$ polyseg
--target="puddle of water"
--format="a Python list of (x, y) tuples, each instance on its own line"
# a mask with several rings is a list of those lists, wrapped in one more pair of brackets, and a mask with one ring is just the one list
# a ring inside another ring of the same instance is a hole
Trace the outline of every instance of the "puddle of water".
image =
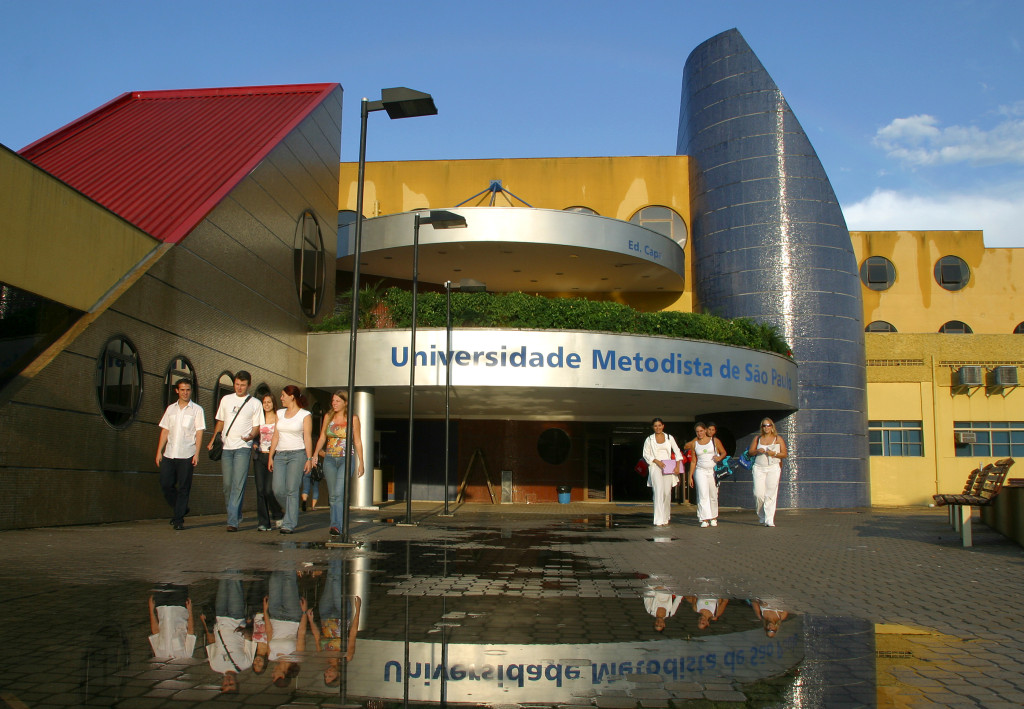
[[(768, 706), (791, 707), (872, 706), (928, 693), (918, 680), (922, 665), (941, 666), (949, 646), (962, 641), (914, 629), (874, 625), (864, 620), (803, 614), (784, 600), (731, 598), (715, 592), (721, 585), (715, 578), (698, 579), (699, 586), (678, 587), (670, 577), (608, 572), (597, 559), (576, 554), (579, 538), (556, 532), (468, 529), (462, 538), (447, 543), (375, 542), (359, 550), (326, 550), (323, 543), (288, 543), (288, 548), (318, 552), (307, 561), (284, 568), (185, 574), (186, 578), (77, 587), (69, 584), (8, 600), (0, 621), (4, 642), (3, 700), (8, 706), (109, 705), (140, 698), (182, 709), (218, 699), (236, 687), (240, 704), (384, 707), (459, 704), (493, 706), (555, 705), (676, 706)], [(38, 607), (49, 608), (54, 620), (39, 626)], [(611, 530), (615, 523), (604, 515), (593, 524)]]

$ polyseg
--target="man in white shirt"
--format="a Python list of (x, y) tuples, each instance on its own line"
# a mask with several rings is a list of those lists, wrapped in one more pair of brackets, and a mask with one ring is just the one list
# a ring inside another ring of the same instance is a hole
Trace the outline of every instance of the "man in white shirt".
[(219, 432), (224, 431), (222, 463), (223, 487), (227, 512), (227, 532), (237, 532), (241, 519), (241, 511), (251, 456), (251, 442), (259, 433), (260, 414), (262, 406), (258, 398), (246, 394), (251, 382), (251, 375), (243, 370), (236, 373), (234, 380), (234, 393), (222, 397), (215, 417), (216, 422), (213, 436), (208, 446), (208, 450), (212, 448), (213, 442)]
[(159, 423), (160, 435), (155, 459), (160, 471), (160, 482), (164, 497), (173, 510), (171, 523), (176, 531), (184, 529), (183, 520), (189, 509), (189, 499), (194, 467), (198, 462), (198, 453), (205, 428), (205, 416), (202, 408), (191, 401), (192, 386), (190, 381), (181, 378), (175, 385), (178, 401), (169, 405)]

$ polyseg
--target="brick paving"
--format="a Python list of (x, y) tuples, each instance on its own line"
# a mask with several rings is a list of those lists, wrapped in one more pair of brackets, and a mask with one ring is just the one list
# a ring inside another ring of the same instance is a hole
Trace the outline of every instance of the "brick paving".
[[(597, 648), (670, 648), (679, 654), (695, 649), (719, 659), (715, 671), (639, 674), (639, 666), (611, 665), (602, 685), (553, 693), (551, 700), (512, 693), (477, 701), (493, 705), (647, 707), (722, 706), (943, 706), (992, 707), (1024, 705), (1024, 550), (975, 521), (975, 547), (963, 549), (941, 510), (909, 509), (781, 511), (774, 529), (759, 527), (750, 511), (724, 510), (718, 528), (697, 528), (692, 506), (676, 505), (670, 527), (652, 528), (649, 505), (462, 505), (445, 519), (438, 504), (415, 504), (416, 526), (402, 526), (405, 504), (354, 514), (351, 529), (356, 549), (326, 548), (327, 512), (305, 513), (295, 534), (257, 533), (251, 514), (238, 534), (225, 534), (223, 516), (189, 517), (186, 530), (175, 533), (164, 520), (0, 532), (0, 707), (116, 706), (131, 709), (243, 706), (367, 706), (367, 701), (340, 696), (305, 669), (288, 688), (274, 687), (268, 676), (242, 672), (239, 694), (221, 695), (220, 678), (205, 661), (202, 633), (193, 657), (170, 661), (151, 657), (146, 600), (155, 583), (187, 585), (195, 608), (211, 615), (217, 586), (227, 570), (241, 570), (250, 584), (269, 572), (299, 573), (302, 592), (313, 599), (332, 560), (343, 559), (363, 585), (367, 610), (347, 685), (370, 695), (373, 648), (399, 648), (407, 636), (418, 647), (444, 639), (451, 648), (542, 648), (539, 664), (582, 655)], [(711, 635), (699, 632), (688, 607), (670, 619), (664, 637), (654, 634), (639, 595), (645, 586), (660, 584), (680, 594), (731, 599)], [(773, 599), (793, 614), (775, 639), (802, 655), (767, 672), (753, 664), (754, 651), (772, 650), (745, 599)], [(373, 707), (402, 706), (401, 686), (391, 687)], [(449, 681), (451, 698), (470, 685)], [(583, 673), (600, 674), (597, 659)]]

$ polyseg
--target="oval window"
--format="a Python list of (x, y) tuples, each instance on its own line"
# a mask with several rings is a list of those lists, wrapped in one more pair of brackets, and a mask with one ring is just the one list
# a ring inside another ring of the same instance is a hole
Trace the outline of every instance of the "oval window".
[(571, 441), (568, 435), (564, 430), (557, 428), (550, 428), (541, 433), (538, 439), (537, 448), (538, 453), (543, 461), (552, 465), (560, 465), (568, 459), (571, 449)]

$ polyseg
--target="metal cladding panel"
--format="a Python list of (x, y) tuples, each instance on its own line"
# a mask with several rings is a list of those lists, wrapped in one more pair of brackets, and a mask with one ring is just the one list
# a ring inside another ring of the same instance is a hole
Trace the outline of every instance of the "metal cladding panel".
[(738, 31), (732, 29), (698, 46), (687, 60), (683, 78), (678, 153), (689, 155), (694, 165), (692, 192), (692, 237), (696, 294), (703, 309), (728, 317), (747, 317), (776, 324), (791, 344), (798, 363), (800, 410), (777, 423), (789, 446), (792, 456), (784, 465), (779, 504), (800, 507), (841, 507), (869, 505), (866, 424), (866, 382), (861, 294), (856, 261), (845, 220), (819, 159), (784, 97)]
[(21, 150), (22, 156), (158, 239), (177, 243), (282, 140), (334, 91), (342, 91), (337, 83), (302, 85), (128, 93)]

